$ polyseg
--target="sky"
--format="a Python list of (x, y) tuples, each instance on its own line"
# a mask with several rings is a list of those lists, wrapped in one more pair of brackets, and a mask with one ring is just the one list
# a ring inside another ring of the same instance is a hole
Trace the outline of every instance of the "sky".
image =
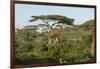
[(41, 15), (61, 15), (71, 18), (75, 19), (74, 24), (78, 25), (83, 23), (88, 20), (93, 19), (94, 19), (94, 8), (88, 8), (84, 7), (86, 8), (78, 7), (71, 7), (67, 6), (69, 7), (65, 6), (67, 7), (57, 6), (42, 5), (34, 5), (30, 4), (32, 5), (28, 4), (15, 4), (15, 27), (17, 28), (21, 28), (28, 25), (32, 25), (42, 23), (40, 21), (34, 22), (29, 22), (29, 21), (31, 18), (31, 16), (38, 15), (36, 16)]

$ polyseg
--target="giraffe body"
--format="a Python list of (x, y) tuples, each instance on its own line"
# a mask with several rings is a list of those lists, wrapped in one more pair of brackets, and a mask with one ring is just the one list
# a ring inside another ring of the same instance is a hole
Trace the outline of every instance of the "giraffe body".
[(48, 45), (52, 45), (50, 44), (54, 45), (58, 42), (59, 42), (60, 39), (62, 34), (62, 27), (61, 29), (57, 29), (54, 31), (52, 33), (49, 37), (48, 40)]

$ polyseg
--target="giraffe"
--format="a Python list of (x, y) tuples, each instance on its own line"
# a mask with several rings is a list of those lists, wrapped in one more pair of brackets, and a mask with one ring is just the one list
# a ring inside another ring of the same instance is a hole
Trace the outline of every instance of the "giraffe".
[(48, 44), (46, 45), (51, 45), (51, 44), (55, 45), (60, 39), (62, 34), (62, 27), (59, 29), (57, 29), (53, 31), (51, 32), (53, 33), (49, 36), (48, 40)]

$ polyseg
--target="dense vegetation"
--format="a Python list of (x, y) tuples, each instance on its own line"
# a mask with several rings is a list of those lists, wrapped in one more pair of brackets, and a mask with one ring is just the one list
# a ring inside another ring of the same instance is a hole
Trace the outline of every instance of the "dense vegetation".
[[(16, 57), (16, 63), (17, 65), (30, 64), (46, 64), (53, 63), (51, 64), (60, 63), (71, 63), (88, 62), (92, 62), (92, 61), (95, 56), (93, 55), (91, 55), (91, 49), (93, 37), (93, 28), (94, 20), (91, 20), (87, 21), (81, 25), (75, 25), (73, 24), (74, 20), (66, 17), (64, 16), (60, 16), (54, 15), (56, 16), (50, 15), (52, 16), (48, 15), (49, 16), (32, 16), (33, 19), (29, 22), (35, 21), (39, 19), (45, 22), (44, 24), (34, 25), (29, 26), (25, 26), (24, 28), (19, 29), (17, 28), (15, 32), (15, 41)], [(59, 43), (54, 44), (56, 45), (50, 44), (52, 45), (47, 46), (48, 41), (48, 37), (49, 37), (51, 33), (47, 31), (49, 30), (49, 31), (53, 30), (53, 25), (57, 24), (58, 22), (58, 24), (63, 23), (63, 25), (68, 24), (68, 25), (72, 25), (74, 27), (70, 28), (66, 27), (63, 29), (63, 33), (60, 38)], [(37, 30), (42, 26), (43, 29), (42, 32), (38, 32)], [(51, 26), (49, 23), (53, 22), (54, 20), (54, 22)], [(49, 22), (50, 21), (52, 22)]]

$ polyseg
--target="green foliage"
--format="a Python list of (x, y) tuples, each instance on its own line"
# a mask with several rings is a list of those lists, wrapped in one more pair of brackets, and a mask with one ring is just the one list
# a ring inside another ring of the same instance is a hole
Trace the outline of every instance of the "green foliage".
[[(69, 30), (69, 29), (66, 28), (62, 31), (64, 32), (59, 41), (59, 42), (54, 45), (47, 46), (48, 41), (48, 37), (50, 33), (48, 32), (42, 32), (40, 33), (36, 31), (37, 29), (36, 25), (35, 27), (32, 26), (28, 27), (28, 26), (21, 29), (17, 29), (15, 33), (15, 41), (16, 57), (16, 63), (17, 65), (32, 64), (46, 64), (53, 63), (51, 64), (60, 63), (75, 63), (84, 62), (88, 62), (92, 61), (94, 56), (91, 56), (90, 51), (91, 49), (93, 32), (89, 32), (88, 30), (84, 30), (83, 28), (79, 28), (75, 27), (74, 28)], [(56, 17), (49, 16), (49, 17), (54, 19), (57, 17), (55, 16)]]
[[(54, 25), (58, 23), (59, 24), (60, 23), (69, 25), (73, 25), (74, 19), (63, 16), (59, 15), (42, 15), (38, 16), (30, 16), (33, 18), (29, 21), (31, 22), (35, 22), (34, 21), (40, 20), (46, 24), (41, 24), (38, 26), (44, 26), (48, 28), (48, 26), (50, 30)], [(51, 24), (52, 21), (52, 26)]]
[(80, 26), (80, 27), (90, 31), (94, 31), (94, 27), (95, 23), (94, 20), (89, 20), (87, 21), (81, 25)]

